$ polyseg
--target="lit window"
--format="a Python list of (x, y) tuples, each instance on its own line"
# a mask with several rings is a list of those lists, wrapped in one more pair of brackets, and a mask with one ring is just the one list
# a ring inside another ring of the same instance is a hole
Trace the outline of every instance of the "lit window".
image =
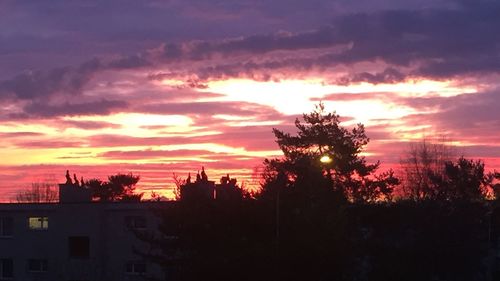
[(0, 217), (0, 237), (12, 237), (13, 231), (13, 219), (10, 217)]
[(11, 259), (0, 259), (0, 280), (5, 280), (12, 279), (13, 277), (13, 260)]
[(28, 271), (31, 272), (47, 272), (48, 270), (48, 261), (45, 259), (32, 259), (28, 260)]
[(147, 227), (147, 222), (145, 217), (141, 216), (129, 216), (125, 217), (125, 224), (128, 228), (137, 229), (146, 229)]
[(141, 275), (146, 273), (146, 264), (142, 262), (128, 262), (126, 265), (126, 273), (128, 274)]
[(29, 217), (28, 221), (29, 225), (29, 228), (33, 230), (44, 230), (48, 229), (49, 223), (49, 218), (47, 217)]

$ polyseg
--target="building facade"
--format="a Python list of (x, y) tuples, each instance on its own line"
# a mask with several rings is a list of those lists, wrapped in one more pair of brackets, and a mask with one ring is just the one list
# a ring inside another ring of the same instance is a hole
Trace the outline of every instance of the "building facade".
[(155, 232), (160, 221), (153, 212), (169, 202), (141, 202), (127, 203), (123, 202), (111, 203), (93, 202), (73, 186), (60, 185), (61, 198), (59, 203), (23, 204), (0, 204), (0, 280), (62, 280), (67, 281), (116, 280), (142, 280), (146, 277), (165, 278), (164, 273), (159, 266), (147, 262), (136, 252), (152, 252), (148, 244), (139, 240), (136, 235), (137, 231)]

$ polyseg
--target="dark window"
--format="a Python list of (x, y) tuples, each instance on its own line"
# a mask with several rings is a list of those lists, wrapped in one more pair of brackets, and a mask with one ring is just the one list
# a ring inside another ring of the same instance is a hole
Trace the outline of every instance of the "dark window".
[(74, 258), (89, 258), (90, 254), (89, 245), (90, 247), (90, 242), (89, 237), (83, 236), (76, 236), (74, 237), (69, 237), (68, 240), (69, 253), (69, 257)]
[(13, 233), (13, 218), (9, 217), (0, 217), (0, 237), (11, 237)]
[(145, 217), (141, 216), (129, 216), (125, 217), (125, 223), (128, 228), (137, 229), (146, 229), (147, 227), (147, 221)]
[(45, 259), (29, 259), (28, 262), (28, 271), (33, 272), (47, 272), (48, 270), (48, 261)]
[(9, 279), (13, 278), (13, 260), (11, 259), (0, 259), (0, 279)]
[(126, 265), (126, 273), (131, 274), (138, 274), (136, 275), (145, 274), (146, 272), (146, 264), (142, 262), (128, 262)]

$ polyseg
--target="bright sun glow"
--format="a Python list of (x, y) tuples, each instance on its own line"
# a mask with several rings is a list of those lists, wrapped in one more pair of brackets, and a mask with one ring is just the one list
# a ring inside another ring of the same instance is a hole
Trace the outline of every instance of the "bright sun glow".
[[(437, 96), (449, 97), (467, 93), (473, 93), (478, 90), (471, 88), (461, 88), (454, 86), (451, 82), (441, 81), (431, 81), (425, 80), (394, 84), (381, 84), (375, 85), (364, 83), (346, 86), (324, 84), (321, 79), (272, 81), (264, 82), (242, 79), (233, 79), (229, 80), (208, 82), (208, 89), (199, 89), (199, 91), (220, 93), (226, 96), (219, 98), (209, 98), (205, 100), (220, 101), (245, 101), (270, 106), (285, 114), (300, 114), (309, 109), (318, 100), (330, 94), (336, 94), (387, 93), (392, 92), (404, 97)], [(370, 119), (370, 115), (383, 112), (383, 116), (375, 115), (371, 118), (397, 118), (413, 112), (400, 107), (396, 108), (375, 98), (361, 103), (357, 100), (338, 102), (336, 109), (340, 114), (342, 110), (351, 113), (346, 116), (354, 116), (364, 120)], [(364, 117), (357, 114), (361, 113)]]
[(162, 80), (161, 83), (163, 85), (171, 87), (177, 87), (182, 86), (186, 83), (185, 82), (181, 80), (169, 79), (164, 79), (166, 80)]
[(211, 99), (211, 100), (228, 101), (243, 101), (255, 103), (274, 107), (281, 112), (287, 114), (303, 113), (305, 105), (310, 104), (310, 98), (318, 98), (327, 94), (331, 91), (322, 85), (319, 80), (311, 81), (293, 80), (278, 82), (259, 82), (251, 80), (235, 79), (224, 81), (214, 81), (209, 83), (207, 89), (201, 89), (200, 91), (220, 93), (225, 95), (225, 97)]
[[(285, 119), (274, 113), (273, 109), (283, 114), (292, 115), (310, 112), (321, 99), (327, 112), (336, 111), (341, 117), (349, 117), (341, 125), (350, 126), (360, 122), (369, 126), (386, 126), (392, 130), (390, 134), (402, 140), (415, 140), (436, 132), (431, 123), (408, 126), (404, 117), (414, 114), (436, 113), (440, 108), (429, 107), (424, 109), (408, 106), (398, 101), (397, 97), (447, 97), (478, 92), (473, 87), (462, 88), (452, 81), (411, 81), (406, 83), (373, 85), (364, 83), (346, 86), (325, 84), (323, 79), (289, 80), (261, 82), (245, 79), (232, 79), (223, 81), (210, 81), (205, 89), (192, 89), (195, 91), (220, 94), (193, 96), (188, 97), (189, 102), (247, 102), (269, 107), (269, 115), (260, 115), (257, 109), (255, 114), (239, 115), (238, 111), (217, 112), (204, 117), (210, 122), (198, 123), (199, 116), (176, 114), (171, 115), (136, 113), (120, 113), (103, 116), (63, 116), (60, 127), (46, 120), (30, 123), (0, 124), (0, 132), (13, 135), (0, 140), (0, 157), (5, 165), (38, 165), (42, 164), (63, 165), (120, 165), (124, 164), (143, 165), (188, 165), (185, 163), (205, 163), (215, 167), (225, 161), (237, 162), (281, 156), (282, 152), (275, 147), (255, 148), (247, 147), (245, 141), (234, 141), (217, 143), (217, 136), (212, 141), (208, 136), (223, 135), (226, 128), (264, 126), (271, 127), (285, 125)], [(183, 87), (186, 81), (174, 80), (165, 80), (158, 83), (161, 88), (170, 87)], [(116, 143), (110, 146), (105, 142), (94, 141), (92, 137), (99, 136), (116, 136)], [(163, 187), (164, 178), (155, 183), (152, 179), (141, 182), (147, 186)], [(324, 164), (332, 163), (333, 159), (326, 155), (318, 160)], [(240, 177), (253, 171), (232, 171)], [(468, 142), (456, 141), (453, 145), (468, 146)], [(376, 152), (364, 152), (362, 156), (376, 155)], [(224, 171), (214, 168), (214, 177)], [(169, 137), (181, 139), (173, 142), (168, 141)], [(91, 129), (76, 124), (90, 124)], [(272, 133), (269, 129), (269, 142), (272, 143)], [(197, 152), (186, 153), (189, 149)], [(182, 137), (189, 141), (183, 142)]]

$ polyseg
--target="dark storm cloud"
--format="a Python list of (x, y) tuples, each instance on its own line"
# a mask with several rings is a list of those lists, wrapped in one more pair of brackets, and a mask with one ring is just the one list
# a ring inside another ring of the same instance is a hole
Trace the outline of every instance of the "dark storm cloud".
[(77, 103), (67, 103), (55, 105), (51, 105), (46, 103), (42, 103), (34, 102), (24, 107), (24, 112), (18, 115), (19, 118), (30, 118), (34, 117), (49, 118), (63, 116), (99, 115), (107, 115), (113, 112), (124, 110), (128, 107), (128, 102), (117, 100), (111, 100), (101, 99), (103, 100), (89, 102)]
[(144, 67), (152, 65), (152, 64), (145, 56), (141, 54), (136, 54), (138, 55), (133, 55), (120, 58), (113, 60), (108, 64), (108, 68), (113, 69), (130, 69)]
[[(349, 39), (353, 44), (352, 48), (336, 57), (339, 62), (350, 63), (365, 61), (381, 60), (393, 65), (407, 66), (412, 62), (423, 62), (423, 66), (415, 73), (428, 77), (453, 75), (480, 71), (483, 70), (496, 71), (500, 70), (490, 61), (498, 61), (498, 53), (500, 49), (500, 36), (496, 29), (500, 24), (500, 3), (493, 1), (478, 1), (476, 5), (449, 10), (389, 11), (371, 14), (362, 14), (346, 16), (333, 23), (339, 30), (339, 37)], [(448, 64), (454, 65), (454, 72), (449, 71), (450, 66), (444, 67)]]
[(485, 158), (486, 157), (500, 157), (500, 147), (499, 147), (495, 145), (470, 145), (472, 146), (467, 146), (461, 147), (462, 150), (465, 155), (473, 154), (473, 157)]
[(420, 68), (416, 74), (429, 77), (445, 79), (451, 77), (464, 74), (479, 74), (500, 73), (500, 55), (490, 54), (482, 54), (478, 53), (474, 58), (451, 58), (438, 62), (430, 62)]
[(457, 134), (457, 136), (468, 137), (473, 137), (477, 136), (481, 138), (490, 135), (497, 136), (500, 129), (500, 111), (497, 109), (500, 108), (500, 91), (499, 89), (483, 93), (467, 94), (446, 98), (442, 97), (409, 99), (401, 100), (407, 104), (422, 108), (435, 106), (440, 110), (435, 113), (411, 115), (404, 118), (410, 124), (427, 124), (432, 123), (439, 129), (449, 130)]
[(220, 114), (242, 116), (254, 116), (265, 115), (267, 116), (272, 115), (281, 116), (276, 110), (268, 106), (244, 102), (192, 102), (187, 107), (185, 103), (159, 103), (147, 104), (135, 107), (134, 110), (138, 112), (143, 112), (161, 114), (188, 114), (186, 115), (195, 114), (206, 116)]
[(382, 101), (398, 100), (399, 98), (398, 94), (393, 93), (377, 92), (373, 93), (369, 92), (365, 92), (361, 93), (337, 93), (325, 95), (324, 97), (318, 98), (313, 98), (310, 100), (315, 102), (326, 101), (349, 101), (370, 100), (384, 100)]
[(66, 1), (62, 0), (44, 1), (8, 1), (0, 1), (0, 59), (4, 62), (0, 67), (0, 78), (5, 78), (26, 69), (49, 69), (63, 65), (75, 65), (93, 56), (101, 57), (111, 54), (128, 54), (135, 53), (158, 46), (163, 42), (178, 42), (194, 40), (210, 40), (257, 34), (265, 34), (279, 30), (295, 31), (312, 29), (329, 21), (335, 9), (331, 9), (331, 1), (317, 1), (313, 4), (308, 1), (258, 1), (249, 0), (239, 1), (159, 1), (153, 0), (135, 1), (131, 0), (109, 1)]
[[(408, 73), (400, 70), (401, 66), (418, 66), (408, 75), (435, 78), (446, 78), (462, 74), (500, 72), (500, 34), (496, 31), (500, 23), (500, 3), (492, 1), (480, 1), (475, 5), (464, 5), (450, 9), (424, 9), (380, 11), (349, 14), (333, 17), (329, 24), (317, 29), (298, 32), (269, 32), (226, 39), (187, 41), (183, 43), (167, 43), (153, 53), (144, 49), (136, 54), (106, 61), (94, 59), (75, 67), (61, 67), (50, 70), (31, 71), (0, 81), (0, 95), (24, 99), (50, 96), (55, 93), (78, 94), (96, 72), (106, 69), (126, 69), (146, 67), (157, 64), (169, 64), (175, 61), (193, 61), (217, 59), (218, 61), (208, 66), (192, 69), (187, 65), (185, 70), (199, 75), (201, 79), (236, 77), (246, 76), (260, 80), (272, 79), (272, 70), (284, 69), (306, 71), (312, 68), (323, 69), (341, 64), (346, 65), (369, 61), (382, 61), (391, 66), (380, 72), (366, 72), (354, 73), (338, 81), (338, 83), (365, 82), (376, 84), (403, 81)], [(99, 5), (87, 3), (71, 4), (58, 3), (51, 9), (34, 4), (23, 4), (37, 11), (34, 7), (49, 12), (82, 9), (82, 15), (98, 9)], [(141, 10), (148, 11), (158, 3), (149, 1), (150, 7), (127, 1), (118, 8), (127, 12), (124, 17), (138, 17)], [(258, 60), (251, 58), (268, 54), (276, 51), (289, 52), (281, 57), (268, 57)], [(245, 56), (241, 61), (226, 62), (220, 59), (236, 56)], [(326, 54), (312, 51), (326, 48), (341, 48)], [(85, 30), (84, 24), (78, 23), (74, 28)], [(137, 15), (126, 8), (137, 8)], [(303, 57), (299, 54), (308, 51), (310, 56)], [(227, 7), (221, 3), (219, 9), (223, 10)], [(115, 52), (121, 52), (119, 43)]]
[(227, 56), (231, 56), (243, 54), (251, 54), (249, 55), (264, 54), (272, 51), (281, 50), (301, 50), (305, 49), (326, 47), (340, 43), (335, 36), (335, 28), (328, 26), (312, 31), (293, 34), (291, 33), (282, 32), (260, 35), (254, 35), (246, 37), (216, 41), (198, 41), (182, 44), (166, 44), (163, 49), (163, 55), (168, 59), (183, 59), (196, 60), (209, 59), (216, 55)]
[(79, 93), (95, 72), (99, 70), (102, 66), (99, 60), (95, 59), (84, 63), (75, 68), (69, 67), (58, 68), (48, 71), (37, 71), (20, 74), (11, 79), (5, 80), (0, 82), (0, 98), (11, 97), (23, 100), (27, 100), (40, 98), (45, 99), (56, 93), (71, 94), (75, 94)]
[(121, 125), (100, 121), (83, 121), (69, 120), (65, 120), (63, 121), (59, 121), (58, 123), (61, 127), (70, 128), (77, 128), (85, 130), (92, 130), (99, 129), (112, 128), (116, 129), (121, 127)]
[(250, 72), (259, 69), (300, 66), (325, 67), (341, 64), (350, 65), (357, 63), (382, 61), (392, 66), (380, 73), (356, 73), (348, 80), (369, 82), (373, 83), (402, 81), (406, 75), (397, 68), (402, 67), (418, 66), (410, 75), (437, 78), (451, 77), (456, 75), (490, 73), (499, 71), (500, 34), (496, 31), (500, 23), (500, 3), (492, 1), (480, 1), (474, 6), (457, 7), (453, 9), (395, 10), (339, 16), (329, 25), (313, 31), (293, 33), (280, 32), (264, 35), (257, 35), (218, 41), (199, 41), (180, 44), (166, 44), (161, 52), (167, 60), (181, 59), (186, 60), (204, 60), (220, 57), (228, 57), (242, 55), (261, 55), (276, 51), (300, 51), (340, 46), (350, 46), (343, 50), (311, 58), (293, 58), (297, 54), (291, 53), (292, 58), (255, 62), (249, 61), (230, 64), (221, 64), (205, 68), (201, 72), (202, 76), (237, 76), (246, 71)]
[(336, 81), (336, 84), (347, 85), (352, 83), (356, 83), (365, 82), (373, 84), (390, 83), (396, 83), (404, 81), (407, 77), (405, 74), (391, 67), (385, 69), (385, 70), (381, 72), (373, 73), (367, 72), (355, 73), (349, 76), (342, 77)]
[[(348, 13), (335, 17), (329, 24), (317, 29), (298, 32), (272, 32), (222, 39), (187, 41), (183, 43), (165, 43), (160, 49), (139, 52), (133, 55), (109, 59), (93, 59), (74, 67), (60, 67), (49, 70), (28, 71), (0, 82), (0, 98), (10, 98), (35, 101), (25, 107), (24, 115), (48, 117), (64, 114), (72, 115), (89, 114), (108, 114), (113, 107), (127, 106), (123, 102), (114, 106), (107, 101), (98, 105), (94, 102), (77, 104), (49, 105), (45, 101), (56, 94), (77, 95), (83, 91), (86, 85), (99, 71), (143, 68), (154, 65), (168, 65), (175, 62), (211, 60), (215, 62), (199, 67), (181, 66), (182, 72), (198, 74), (198, 79), (187, 80), (185, 87), (196, 88), (206, 87), (204, 81), (210, 79), (223, 79), (231, 77), (248, 77), (258, 80), (270, 80), (279, 69), (294, 71), (325, 70), (332, 66), (381, 61), (390, 66), (379, 72), (364, 71), (352, 73), (335, 81), (337, 85), (364, 82), (375, 84), (400, 82), (409, 77), (426, 77), (442, 79), (465, 74), (486, 74), (500, 71), (500, 36), (496, 29), (500, 24), (500, 3), (492, 1), (479, 1), (474, 5), (462, 0), (455, 8), (412, 9), (365, 11), (358, 13)], [(22, 2), (31, 11), (75, 11), (82, 8), (82, 15), (98, 9), (100, 5), (88, 3), (56, 3), (46, 6)], [(126, 12), (123, 17), (138, 17), (141, 11), (148, 11), (153, 7), (157, 9), (182, 8), (182, 2), (173, 2), (166, 6), (150, 1), (147, 6), (127, 1), (118, 8)], [(140, 110), (155, 112), (180, 112), (173, 104), (161, 105), (144, 105)], [(215, 8), (223, 12), (242, 8), (250, 10), (250, 3), (230, 5), (220, 2)], [(85, 31), (84, 24), (76, 20), (65, 27)], [(192, 1), (196, 7), (205, 6), (200, 2)], [(400, 67), (411, 67), (413, 71), (403, 71)], [(128, 8), (137, 8), (136, 15)], [(277, 51), (285, 53), (278, 56), (273, 55)], [(325, 3), (317, 0), (318, 8)], [(267, 6), (260, 2), (254, 7)], [(224, 108), (211, 108), (222, 112)], [(105, 4), (106, 9), (113, 6)], [(300, 5), (298, 1), (291, 5)], [(175, 69), (171, 75), (176, 76)]]
[(100, 59), (93, 59), (85, 62), (76, 67), (61, 67), (50, 70), (29, 71), (18, 75), (12, 78), (0, 82), (0, 99), (5, 98), (12, 98), (22, 100), (46, 100), (56, 94), (69, 95), (77, 95), (81, 93), (88, 82), (100, 71), (110, 69), (118, 70), (123, 69), (138, 68), (147, 66), (151, 63), (140, 55), (133, 55), (131, 56), (125, 56), (104, 62)]
[(242, 78), (250, 78), (259, 81), (269, 81), (277, 78), (276, 75), (279, 71), (283, 71), (289, 78), (302, 73), (314, 69), (325, 69), (323, 68), (334, 66), (335, 64), (332, 60), (332, 55), (315, 56), (300, 57), (300, 54), (290, 54), (296, 57), (289, 57), (278, 59), (274, 58), (257, 61), (251, 60), (232, 63), (221, 63), (209, 66), (204, 66), (193, 70), (201, 81), (213, 79)]
[[(463, 128), (481, 126), (488, 124), (494, 125), (497, 129), (497, 133), (500, 128), (500, 111), (498, 110), (500, 107), (500, 90), (490, 92), (458, 96), (453, 98), (449, 98), (444, 102), (442, 103), (441, 112), (436, 115), (436, 121), (446, 122), (448, 126), (452, 126), (455, 128)], [(496, 132), (490, 132), (493, 134)]]

